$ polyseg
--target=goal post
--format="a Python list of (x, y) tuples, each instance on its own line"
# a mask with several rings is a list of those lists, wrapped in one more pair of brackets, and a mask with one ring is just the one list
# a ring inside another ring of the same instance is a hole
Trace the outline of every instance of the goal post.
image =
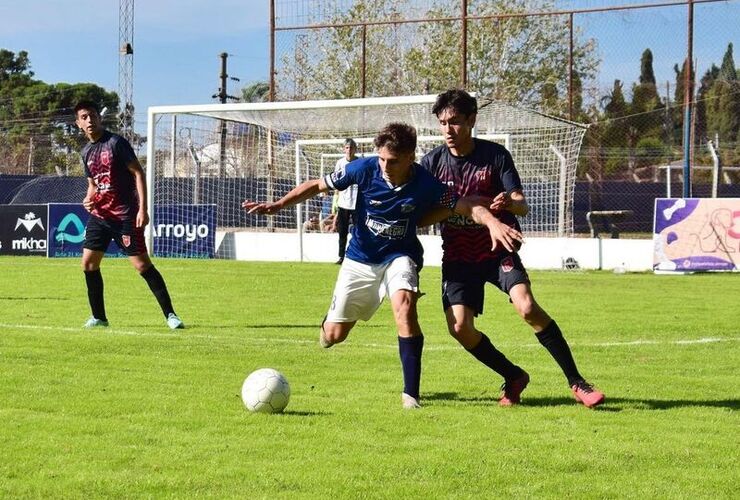
[[(333, 170), (336, 159), (341, 157), (344, 140), (352, 137), (358, 145), (358, 155), (374, 155), (373, 138), (382, 127), (393, 121), (408, 123), (417, 129), (419, 157), (443, 142), (436, 117), (430, 112), (437, 95), (420, 95), (377, 98), (290, 102), (158, 106), (148, 108), (147, 173), (150, 215), (159, 206), (214, 205), (215, 211), (217, 257), (240, 258), (251, 254), (237, 245), (240, 232), (269, 233), (286, 239), (285, 260), (303, 260), (302, 242), (304, 224), (318, 208), (317, 200), (309, 200), (292, 210), (284, 210), (273, 216), (247, 214), (241, 207), (242, 200), (275, 201), (300, 182), (323, 175)], [(485, 100), (478, 96), (479, 108), (474, 135), (501, 143), (511, 152), (521, 177), (530, 206), (530, 214), (521, 220), (524, 231), (536, 236), (568, 236), (572, 234), (573, 195), (578, 154), (586, 127), (499, 102)], [(149, 229), (149, 242), (158, 221), (154, 220)]]

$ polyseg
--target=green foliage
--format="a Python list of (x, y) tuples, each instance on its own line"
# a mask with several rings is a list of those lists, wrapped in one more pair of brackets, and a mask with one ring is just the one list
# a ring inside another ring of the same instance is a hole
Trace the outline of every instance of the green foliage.
[[(0, 306), (1, 310), (0, 427), (0, 495), (4, 498), (589, 498), (735, 498), (737, 491), (737, 420), (740, 352), (734, 312), (740, 288), (736, 275), (714, 274), (676, 277), (602, 272), (530, 272), (540, 304), (556, 317), (584, 374), (607, 393), (605, 406), (593, 411), (575, 403), (558, 368), (502, 294), (487, 286), (486, 311), (476, 323), (510, 359), (527, 369), (533, 378), (518, 408), (500, 408), (496, 403), (501, 378), (483, 367), (449, 337), (439, 302), (440, 268), (424, 268), (421, 281), (428, 294), (419, 301), (419, 315), (425, 334), (422, 410), (407, 412), (400, 408), (401, 379), (394, 322), (386, 303), (369, 323), (360, 322), (345, 343), (323, 351), (318, 345), (318, 326), (329, 304), (336, 265), (157, 259), (187, 330), (169, 331), (147, 286), (124, 258), (103, 261), (110, 329), (87, 332), (80, 327), (89, 313), (78, 260), (4, 257), (0, 259)], [(292, 384), (291, 401), (284, 415), (249, 414), (239, 398), (241, 382), (254, 368), (279, 368)]]
[[(82, 174), (78, 151), (86, 140), (74, 124), (73, 108), (79, 100), (88, 99), (97, 102), (101, 108), (108, 107), (108, 116), (115, 118), (118, 112), (118, 95), (114, 92), (109, 92), (95, 84), (87, 83), (70, 84), (66, 83), (49, 84), (32, 78), (28, 55), (24, 50), (17, 54), (0, 48), (0, 155), (6, 159), (3, 165), (5, 173), (16, 171), (25, 173), (30, 155), (34, 173)], [(118, 122), (114, 119), (106, 122), (108, 128), (115, 130)]]
[[(531, 16), (494, 19), (471, 20), (467, 40), (468, 62), (468, 89), (489, 97), (536, 107), (544, 94), (554, 87), (559, 96), (567, 96), (567, 24), (562, 16)], [(457, 21), (444, 22), (374, 26), (368, 27), (366, 32), (367, 96), (382, 96), (439, 92), (461, 84), (461, 24)], [(295, 54), (283, 58), (283, 69), (280, 75), (281, 95), (287, 98), (328, 98), (361, 96), (362, 26), (342, 28), (309, 30), (297, 38)], [(406, 3), (400, 0), (358, 0), (344, 13), (333, 19), (332, 23), (352, 23), (401, 17)], [(494, 0), (476, 5), (475, 10), (479, 16), (552, 9), (555, 3), (550, 0)], [(575, 68), (579, 79), (589, 79), (594, 77), (598, 64), (595, 40), (582, 40), (577, 32), (574, 52)], [(567, 116), (567, 100), (560, 98), (555, 109), (557, 115)], [(446, 17), (445, 10), (433, 8), (424, 14), (430, 18)]]

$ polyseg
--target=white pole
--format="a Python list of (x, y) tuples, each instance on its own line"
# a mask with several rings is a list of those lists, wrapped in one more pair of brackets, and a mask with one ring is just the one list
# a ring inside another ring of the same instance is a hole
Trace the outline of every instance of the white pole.
[(155, 143), (156, 139), (155, 134), (155, 120), (158, 118), (152, 108), (148, 108), (147, 135), (147, 155), (146, 164), (147, 198), (147, 202), (150, 218), (149, 224), (145, 230), (145, 241), (150, 255), (154, 256), (153, 233), (156, 221), (154, 216), (155, 176), (156, 165), (155, 164)]
[(567, 162), (565, 156), (551, 143), (550, 148), (557, 157), (560, 164), (558, 198), (558, 212), (557, 216), (558, 222), (558, 237), (565, 237), (565, 212), (566, 208), (565, 205), (567, 181), (566, 177), (567, 173)]
[[(303, 263), (303, 243), (302, 239), (303, 235), (302, 212), (302, 203), (298, 203), (296, 206), (296, 226), (298, 239), (299, 261)], [(295, 169), (296, 187), (301, 183), (300, 164), (300, 144), (297, 142), (295, 146)]]

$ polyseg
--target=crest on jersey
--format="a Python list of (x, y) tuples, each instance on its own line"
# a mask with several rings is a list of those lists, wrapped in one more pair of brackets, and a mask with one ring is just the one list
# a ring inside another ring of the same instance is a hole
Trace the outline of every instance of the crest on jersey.
[(129, 247), (131, 243), (131, 239), (129, 235), (122, 235), (122, 242), (124, 246), (125, 247)]
[(501, 262), (501, 267), (502, 271), (506, 273), (511, 272), (514, 268), (514, 262), (512, 257), (510, 256), (506, 256)]
[(402, 213), (409, 213), (414, 211), (416, 207), (412, 204), (402, 203), (400, 209)]
[(111, 152), (106, 150), (100, 152), (100, 159), (101, 163), (105, 166), (110, 166), (111, 162)]

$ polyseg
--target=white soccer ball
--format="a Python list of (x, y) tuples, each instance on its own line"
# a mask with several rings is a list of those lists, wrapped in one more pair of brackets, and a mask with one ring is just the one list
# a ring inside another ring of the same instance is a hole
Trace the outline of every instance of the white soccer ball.
[(277, 370), (270, 368), (261, 368), (251, 373), (245, 380), (242, 387), (242, 399), (247, 409), (253, 412), (266, 413), (278, 413), (283, 411), (289, 402), (290, 396), (290, 387), (286, 378)]

